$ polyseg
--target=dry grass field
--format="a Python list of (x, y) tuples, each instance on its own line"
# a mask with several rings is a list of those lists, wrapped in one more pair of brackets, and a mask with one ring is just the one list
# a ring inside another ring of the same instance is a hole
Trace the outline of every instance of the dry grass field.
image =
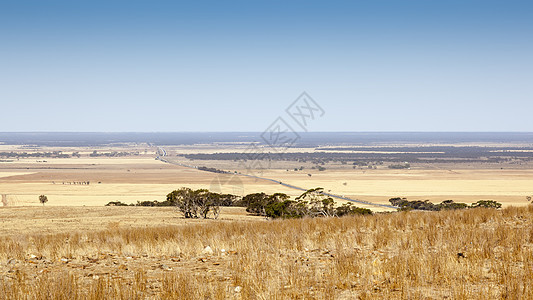
[[(237, 211), (224, 211), (221, 220), (194, 220), (186, 222), (171, 211), (159, 208), (106, 207), (97, 209), (76, 208), (64, 209), (52, 207), (1, 208), (0, 212), (4, 229), (0, 235), (0, 298), (5, 299), (399, 299), (533, 299), (533, 206), (519, 208), (513, 207), (501, 210), (481, 209), (434, 212), (407, 212), (369, 216), (270, 221), (250, 218)], [(62, 225), (48, 232), (56, 223)], [(28, 218), (35, 219), (35, 223), (28, 222)]]

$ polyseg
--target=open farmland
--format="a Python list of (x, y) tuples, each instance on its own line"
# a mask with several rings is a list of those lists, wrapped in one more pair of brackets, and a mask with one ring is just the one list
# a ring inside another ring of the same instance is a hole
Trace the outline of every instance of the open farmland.
[[(240, 174), (251, 174), (305, 189), (320, 187), (333, 194), (381, 204), (388, 204), (388, 199), (395, 197), (406, 197), (412, 200), (429, 200), (435, 202), (451, 199), (460, 202), (472, 203), (481, 200), (495, 200), (505, 205), (527, 205), (525, 197), (533, 193), (533, 168), (531, 164), (529, 146), (504, 144), (444, 146), (408, 146), (404, 145), (363, 147), (302, 147), (291, 148), (274, 160), (243, 160), (249, 145), (243, 144), (213, 144), (165, 146), (165, 162), (156, 159), (161, 153), (159, 148), (143, 144), (132, 145), (79, 147), (26, 146), (1, 145), (0, 152), (10, 154), (0, 159), (0, 194), (5, 194), (9, 205), (39, 205), (38, 196), (42, 194), (47, 195), (51, 206), (100, 206), (112, 201), (135, 203), (139, 201), (163, 201), (169, 192), (183, 186), (196, 189), (205, 188), (241, 196), (249, 193), (262, 192), (271, 193), (282, 192), (294, 197), (303, 192), (272, 181), (248, 177)], [(230, 175), (197, 170), (198, 166), (227, 171)], [(409, 163), (409, 168), (391, 169), (390, 165)], [(362, 205), (379, 211), (385, 208)], [(430, 155), (440, 156), (441, 160), (435, 158)], [(40, 157), (45, 153), (51, 157)]]
[[(38, 162), (34, 159), (23, 159), (13, 162), (0, 162), (0, 194), (6, 194), (10, 205), (39, 205), (38, 196), (42, 194), (47, 195), (50, 200), (46, 205), (57, 206), (101, 206), (111, 201), (119, 201), (127, 203), (134, 203), (138, 201), (151, 200), (163, 201), (166, 195), (173, 190), (183, 186), (194, 188), (208, 188), (212, 185), (217, 186), (220, 177), (223, 181), (229, 175), (218, 175), (193, 169), (168, 164), (155, 160), (154, 156), (141, 158), (79, 158), (45, 159), (47, 162)], [(225, 193), (250, 193), (258, 191), (273, 192), (280, 190), (279, 185), (266, 181), (258, 181), (254, 179), (243, 178), (238, 181), (238, 186), (230, 185), (221, 185)], [(287, 193), (298, 194), (291, 191), (287, 188)]]

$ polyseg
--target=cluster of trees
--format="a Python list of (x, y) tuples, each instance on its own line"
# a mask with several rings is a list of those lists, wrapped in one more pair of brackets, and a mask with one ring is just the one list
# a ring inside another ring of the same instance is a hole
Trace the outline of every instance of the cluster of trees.
[(409, 201), (405, 198), (396, 197), (388, 200), (393, 206), (398, 207), (398, 209), (402, 211), (415, 210), (438, 211), (445, 210), (451, 210), (471, 208), (481, 207), (490, 208), (501, 208), (501, 204), (495, 201), (491, 200), (481, 200), (471, 205), (470, 206), (464, 203), (458, 203), (451, 200), (446, 200), (438, 204), (431, 203), (427, 200), (422, 201), (422, 200)]
[(340, 206), (335, 206), (335, 201), (330, 197), (325, 195), (322, 188), (311, 189), (305, 192), (294, 200), (290, 200), (290, 196), (282, 193), (277, 193), (270, 195), (263, 193), (257, 193), (249, 194), (243, 197), (230, 194), (222, 194), (211, 192), (205, 189), (193, 190), (189, 188), (182, 188), (173, 191), (167, 195), (166, 200), (162, 202), (156, 201), (139, 201), (135, 204), (126, 204), (119, 201), (110, 202), (105, 206), (147, 206), (151, 207), (168, 206), (176, 206), (183, 214), (185, 218), (207, 218), (211, 213), (214, 219), (218, 218), (221, 206), (239, 206), (246, 207), (246, 211), (252, 214), (272, 218), (292, 218), (315, 217), (337, 217), (349, 215), (361, 215), (372, 214), (371, 210), (354, 206), (350, 203), (344, 204)]
[(371, 210), (362, 208), (355, 207), (350, 203), (335, 207), (335, 202), (331, 197), (324, 195), (322, 187), (308, 190), (294, 200), (290, 200), (288, 195), (281, 193), (277, 193), (270, 195), (263, 193), (256, 193), (247, 195), (242, 198), (242, 204), (247, 207), (247, 212), (257, 215), (264, 216), (270, 218), (291, 218), (314, 217), (324, 217), (339, 216), (361, 214), (372, 214)]
[(222, 170), (210, 167), (201, 166), (197, 168), (198, 170), (210, 172), (217, 173), (229, 173), (229, 172)]
[(206, 189), (193, 190), (185, 187), (167, 194), (167, 201), (173, 205), (177, 206), (180, 211), (184, 214), (185, 218), (199, 218), (197, 217), (207, 218), (209, 213), (212, 212), (214, 219), (218, 218), (220, 210), (220, 206), (232, 206), (238, 197), (230, 194), (222, 194), (211, 192)]

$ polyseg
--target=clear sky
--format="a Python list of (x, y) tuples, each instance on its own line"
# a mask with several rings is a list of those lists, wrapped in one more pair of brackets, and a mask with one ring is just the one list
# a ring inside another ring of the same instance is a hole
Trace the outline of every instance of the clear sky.
[(311, 124), (308, 129), (312, 131), (533, 131), (533, 3), (529, 1), (410, 0), (326, 1), (254, 0), (232, 1), (99, 1), (51, 1), (0, 0), (0, 131), (262, 131), (280, 115), (302, 91), (306, 91), (325, 109), (324, 117)]

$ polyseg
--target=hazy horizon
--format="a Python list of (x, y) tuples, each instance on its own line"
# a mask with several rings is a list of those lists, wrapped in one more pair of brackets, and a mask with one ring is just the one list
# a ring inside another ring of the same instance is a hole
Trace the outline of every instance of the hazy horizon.
[(228, 144), (242, 144), (259, 143), (265, 145), (289, 147), (316, 147), (320, 145), (341, 145), (345, 144), (364, 145), (390, 143), (446, 144), (471, 143), (500, 143), (519, 144), (533, 146), (533, 133), (519, 132), (496, 133), (484, 132), (348, 132), (298, 132), (293, 140), (285, 140), (291, 137), (292, 133), (281, 134), (274, 132), (272, 137), (269, 132), (56, 132), (10, 133), (0, 132), (0, 144), (28, 145), (67, 146), (77, 146), (100, 145), (122, 143), (151, 143), (157, 145), (182, 145), (223, 143)]

